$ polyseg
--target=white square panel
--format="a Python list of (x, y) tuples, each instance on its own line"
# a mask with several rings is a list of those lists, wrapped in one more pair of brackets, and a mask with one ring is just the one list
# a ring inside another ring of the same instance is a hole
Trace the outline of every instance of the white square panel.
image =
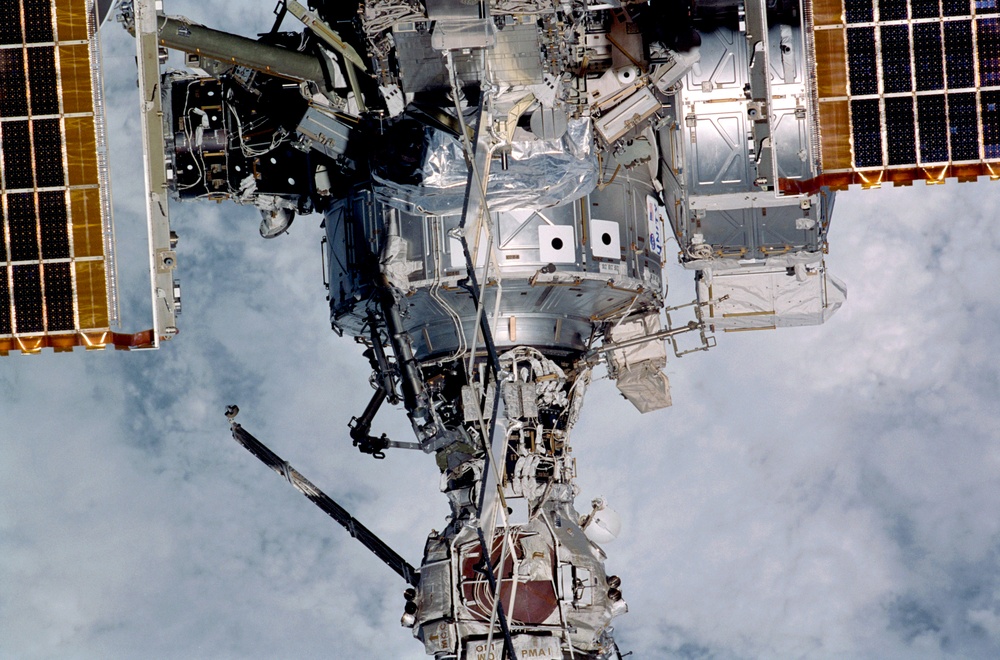
[(618, 260), (622, 259), (621, 250), (620, 226), (617, 222), (605, 220), (590, 219), (591, 239), (591, 249), (593, 256), (598, 257)]
[(575, 234), (574, 227), (570, 225), (543, 225), (538, 228), (539, 237), (540, 261), (546, 263), (575, 263), (576, 259), (575, 240)]

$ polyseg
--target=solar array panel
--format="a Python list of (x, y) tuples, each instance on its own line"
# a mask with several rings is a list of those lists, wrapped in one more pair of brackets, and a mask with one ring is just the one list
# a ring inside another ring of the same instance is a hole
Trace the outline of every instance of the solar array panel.
[(844, 182), (878, 182), (884, 179), (900, 182), (921, 178), (940, 179), (942, 172), (968, 179), (983, 174), (1000, 176), (1000, 163), (987, 162), (1000, 157), (1000, 111), (1000, 0), (813, 0), (808, 8), (813, 21), (812, 56), (816, 69), (816, 115), (822, 170), (831, 182), (838, 178), (828, 173), (849, 173)]
[(12, 350), (35, 352), (46, 345), (65, 350), (76, 345), (101, 346), (113, 320), (113, 261), (107, 179), (104, 152), (100, 78), (93, 0), (3, 0), (0, 4), (0, 192), (3, 224), (0, 245), (0, 355)]

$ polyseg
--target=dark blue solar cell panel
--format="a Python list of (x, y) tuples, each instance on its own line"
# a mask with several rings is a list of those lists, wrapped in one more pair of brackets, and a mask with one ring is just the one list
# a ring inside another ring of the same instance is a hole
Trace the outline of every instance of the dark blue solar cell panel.
[(879, 0), (878, 2), (880, 21), (899, 20), (907, 18), (907, 7), (906, 0)]
[(940, 16), (940, 8), (938, 0), (910, 0), (911, 10), (911, 18), (936, 18)]
[(873, 0), (844, 0), (846, 22), (849, 24), (856, 23), (865, 23), (873, 21)]
[(995, 14), (1000, 12), (1000, 2), (997, 0), (975, 0), (975, 12), (977, 15), (982, 14)]
[(7, 189), (18, 189), (33, 188), (31, 145), (27, 121), (8, 121), (0, 124), (0, 144), (2, 148), (4, 180)]
[(1000, 91), (982, 91), (981, 96), (980, 112), (982, 123), (984, 156), (987, 160), (1000, 158)]
[(24, 65), (23, 50), (18, 48), (0, 49), (0, 91), (0, 117), (25, 117), (28, 113), (27, 88)]
[(971, 21), (949, 21), (944, 23), (945, 60), (948, 86), (950, 90), (975, 86), (975, 72)]
[(1000, 84), (1000, 18), (982, 18), (976, 20), (976, 38), (978, 46), (978, 61), (980, 85), (987, 86)]
[(68, 220), (65, 199), (65, 193), (61, 191), (44, 191), (38, 193), (39, 218), (42, 259), (57, 259), (70, 257)]
[(910, 55), (909, 28), (905, 25), (884, 25), (880, 27), (882, 61), (883, 87), (885, 93), (908, 92), (912, 90)]
[(957, 93), (948, 95), (948, 111), (950, 138), (951, 160), (956, 161), (980, 160), (976, 94), (972, 92), (968, 93)]
[(4, 266), (0, 268), (0, 335), (12, 333), (10, 311), (11, 307), (9, 294), (8, 281), (8, 269)]
[[(23, 0), (25, 25), (25, 43), (53, 42), (53, 37), (51, 6), (50, 0)], [(12, 0), (4, 0), (8, 3)]]
[(36, 264), (31, 265), (13, 265), (13, 291), (15, 322), (19, 333), (38, 333), (44, 331), (40, 266)]
[(851, 116), (855, 167), (864, 167), (881, 166), (883, 162), (882, 157), (882, 141), (879, 100), (875, 99), (851, 100)]
[(922, 23), (913, 25), (913, 46), (916, 83), (917, 91), (939, 90), (944, 88), (941, 25), (936, 23)]
[(58, 118), (37, 120), (32, 121), (35, 156), (35, 179), (38, 187), (66, 186), (62, 160), (62, 149), (63, 143), (61, 122)]
[(878, 92), (874, 27), (847, 28), (849, 76), (850, 92), (855, 96), (874, 94)]
[(913, 96), (885, 98), (885, 117), (888, 158), (888, 165), (903, 165), (916, 163), (916, 145), (915, 134), (916, 128), (914, 120)]
[(917, 97), (917, 104), (920, 146), (920, 159), (922, 164), (948, 162), (948, 129), (944, 95), (943, 95), (921, 96)]
[(46, 263), (44, 267), (44, 291), (47, 331), (71, 330), (75, 328), (72, 283), (69, 263), (60, 263), (56, 264)]
[(972, 12), (970, 0), (942, 0), (942, 12), (944, 16), (959, 16), (970, 15)]
[(11, 261), (38, 261), (39, 255), (36, 211), (33, 193), (13, 193), (7, 195), (7, 223), (9, 231), (11, 257)]
[(0, 44), (19, 44), (23, 43), (23, 38), (21, 28), (20, 8), (17, 2), (11, 2), (11, 0), (3, 0), (0, 4)]
[(55, 48), (51, 46), (36, 46), (28, 48), (28, 69), (30, 84), (31, 102), (30, 100), (32, 115), (53, 115), (59, 113), (58, 82), (56, 76), (54, 52)]

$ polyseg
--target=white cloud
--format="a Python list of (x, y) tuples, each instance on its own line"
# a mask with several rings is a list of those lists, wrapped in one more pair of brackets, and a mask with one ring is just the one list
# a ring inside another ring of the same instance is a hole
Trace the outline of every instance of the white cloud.
[[(998, 451), (1000, 372), (992, 356), (1000, 325), (995, 279), (1000, 269), (1000, 228), (992, 218), (995, 183), (842, 193), (835, 209), (829, 264), (850, 286), (847, 304), (825, 327), (719, 336), (718, 348), (669, 363), (675, 407), (640, 417), (605, 380), (596, 382), (574, 439), (582, 490), (580, 505), (603, 493), (625, 520), (621, 538), (607, 547), (609, 571), (619, 573), (632, 611), (616, 623), (621, 646), (641, 657), (987, 657), (997, 655), (1000, 570)], [(181, 335), (157, 353), (11, 356), (0, 365), (0, 655), (19, 657), (220, 657), (426, 657), (399, 623), (403, 583), (283, 481), (229, 440), (222, 407), (238, 402), (241, 422), (416, 564), (427, 532), (443, 525), (447, 508), (430, 457), (396, 450), (382, 463), (357, 454), (346, 437), (346, 422), (368, 402), (367, 365), (354, 344), (329, 332), (318, 254), (318, 217), (299, 218), (290, 237), (266, 243), (257, 238), (254, 209), (199, 203), (174, 206), (185, 307)], [(135, 145), (126, 138), (111, 147), (129, 330), (144, 328), (143, 221)], [(137, 135), (131, 108), (133, 58), (128, 41), (119, 35), (106, 53), (116, 135)], [(253, 33), (270, 27), (269, 6), (248, 6), (238, 26), (225, 17), (230, 5), (176, 2), (167, 8), (214, 25)], [(410, 439), (405, 416), (381, 414), (375, 425), (395, 438)], [(671, 296), (679, 304), (691, 289), (687, 274), (673, 272)]]

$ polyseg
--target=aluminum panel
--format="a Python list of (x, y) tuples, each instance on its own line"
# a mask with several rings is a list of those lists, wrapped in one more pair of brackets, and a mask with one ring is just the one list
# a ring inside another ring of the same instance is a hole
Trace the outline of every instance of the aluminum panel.
[(700, 65), (686, 74), (684, 86), (688, 90), (700, 90), (708, 92), (736, 88), (742, 89), (746, 69), (745, 40), (739, 33), (725, 29), (718, 29), (702, 36), (702, 44), (699, 49)]
[(341, 158), (346, 153), (352, 127), (348, 121), (337, 116), (333, 116), (313, 106), (310, 106), (296, 128), (297, 132), (312, 141), (311, 147), (333, 159)]
[(689, 169), (689, 184), (692, 194), (711, 194), (744, 190), (750, 181), (748, 144), (746, 138), (747, 130), (745, 114), (742, 110), (735, 109), (725, 114), (699, 115), (691, 134), (693, 167)]
[(773, 27), (769, 30), (770, 59), (772, 72), (770, 108), (771, 142), (778, 178), (798, 180), (809, 179), (816, 175), (812, 120), (806, 109), (807, 79), (806, 45), (800, 28), (782, 25)]
[(808, 179), (815, 175), (812, 154), (812, 144), (807, 116), (794, 107), (772, 110), (772, 139), (775, 150), (779, 177), (786, 179)]
[(767, 256), (805, 249), (812, 250), (817, 249), (818, 223), (805, 217), (803, 211), (797, 204), (786, 206), (773, 206), (762, 209), (755, 217), (756, 239), (763, 255)]
[[(393, 30), (400, 70), (401, 86), (404, 92), (416, 92), (450, 88), (447, 70), (441, 53), (432, 47), (430, 33), (398, 28)], [(479, 68), (476, 63), (477, 59), (468, 53), (456, 52), (453, 56), (458, 77), (463, 82), (478, 82)]]
[(488, 51), (491, 70), (498, 83), (512, 85), (529, 85), (541, 82), (543, 74), (538, 29), (534, 22), (506, 25), (496, 33), (496, 46)]
[(496, 237), (496, 244), (502, 268), (521, 269), (532, 268), (551, 262), (542, 256), (539, 233), (542, 228), (548, 226), (565, 226), (571, 228), (577, 224), (581, 206), (578, 200), (568, 204), (534, 211), (530, 209), (518, 209), (494, 214), (494, 229)]
[(460, 20), (473, 21), (479, 19), (481, 12), (480, 3), (475, 1), (459, 0), (427, 0), (426, 5), (427, 16), (432, 20)]
[(755, 209), (740, 209), (732, 209), (708, 211), (698, 217), (699, 231), (706, 242), (722, 252), (723, 256), (735, 258), (747, 258), (755, 249), (756, 245), (755, 234), (752, 221)]

